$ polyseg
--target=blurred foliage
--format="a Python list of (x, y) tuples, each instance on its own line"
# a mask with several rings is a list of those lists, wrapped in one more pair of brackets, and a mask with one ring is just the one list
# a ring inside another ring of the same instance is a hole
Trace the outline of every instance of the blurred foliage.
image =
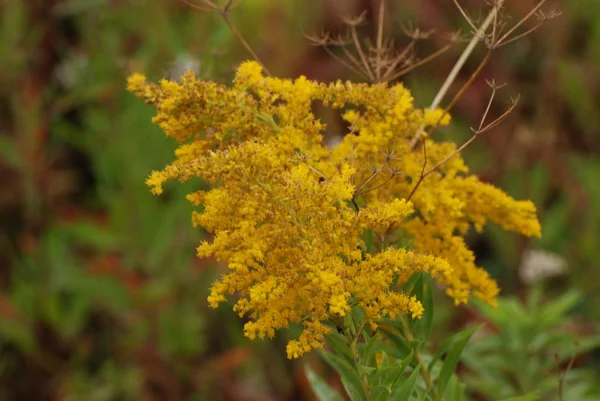
[(595, 386), (594, 372), (572, 367), (578, 359), (600, 345), (600, 338), (596, 335), (574, 334), (563, 328), (574, 323), (567, 314), (581, 299), (577, 293), (568, 292), (555, 299), (542, 303), (542, 288), (539, 284), (529, 293), (526, 305), (515, 299), (501, 299), (496, 309), (479, 302), (477, 309), (490, 325), (466, 350), (463, 359), (469, 372), (464, 375), (467, 386), (472, 392), (483, 395), (489, 399), (511, 397), (537, 392), (540, 400), (597, 400), (600, 396), (600, 388)]
[[(175, 78), (186, 68), (196, 69), (203, 77), (225, 82), (247, 54), (218, 16), (196, 12), (176, 0), (56, 0), (34, 1), (3, 0), (0, 9), (0, 400), (229, 400), (312, 399), (302, 368), (284, 359), (284, 339), (250, 343), (243, 338), (240, 320), (226, 309), (211, 312), (205, 303), (207, 287), (223, 266), (195, 259), (194, 248), (204, 233), (191, 228), (190, 207), (183, 197), (190, 187), (175, 185), (161, 198), (152, 197), (143, 182), (148, 173), (168, 161), (174, 146), (150, 121), (152, 111), (124, 91), (124, 78), (135, 70), (146, 73), (151, 80), (166, 76)], [(595, 323), (600, 317), (600, 261), (596, 253), (600, 240), (600, 116), (595, 112), (600, 103), (600, 2), (593, 0), (555, 2), (564, 15), (522, 41), (498, 52), (482, 77), (458, 104), (454, 128), (438, 133), (464, 139), (480, 116), (488, 95), (483, 77), (509, 82), (510, 92), (521, 92), (522, 105), (506, 124), (471, 147), (466, 156), (477, 172), (519, 197), (533, 199), (540, 208), (545, 237), (533, 244), (495, 229), (472, 239), (480, 262), (498, 278), (505, 291), (524, 299), (531, 288), (518, 277), (521, 255), (528, 249), (543, 249), (564, 257), (569, 269), (565, 279), (549, 280), (548, 297), (576, 288), (582, 296), (575, 309), (583, 322), (575, 326), (599, 335)], [(348, 72), (303, 40), (302, 33), (321, 27), (338, 30), (340, 14), (372, 9), (374, 2), (365, 0), (316, 2), (309, 7), (298, 1), (245, 0), (231, 15), (234, 23), (277, 75), (294, 76), (303, 73), (310, 78), (326, 80), (349, 77)], [(464, 23), (450, 1), (393, 2), (390, 18), (401, 42), (400, 18), (410, 16), (425, 29), (451, 30)], [(508, 338), (530, 344), (518, 334), (544, 306), (531, 310), (509, 300), (506, 308), (482, 313), (500, 333), (491, 342)], [(426, 104), (460, 52), (458, 48), (406, 78), (421, 104)], [(469, 311), (439, 311), (432, 324), (444, 333), (473, 318)], [(585, 363), (598, 367), (598, 355), (580, 348), (572, 373)], [(534, 0), (508, 2), (516, 15), (533, 7)], [(475, 343), (465, 366), (472, 367), (486, 343)], [(497, 383), (490, 379), (478, 388), (482, 400)], [(512, 307), (510, 317), (498, 324), (498, 313)], [(598, 369), (578, 373), (598, 382)], [(480, 1), (464, 1), (465, 7), (477, 11)], [(565, 323), (566, 309), (551, 324)], [(440, 34), (422, 47), (441, 44)], [(473, 60), (461, 79), (466, 80), (477, 60)], [(572, 327), (562, 327), (563, 332), (578, 331)], [(566, 395), (572, 379), (566, 378)]]

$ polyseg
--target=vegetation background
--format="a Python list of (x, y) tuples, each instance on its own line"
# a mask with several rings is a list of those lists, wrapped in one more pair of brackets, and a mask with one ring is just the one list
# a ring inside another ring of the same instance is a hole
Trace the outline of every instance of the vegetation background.
[[(174, 184), (162, 198), (152, 196), (143, 182), (151, 170), (160, 168), (170, 159), (175, 145), (150, 121), (153, 110), (125, 92), (125, 78), (132, 72), (145, 72), (150, 79), (177, 78), (187, 67), (207, 79), (228, 83), (237, 64), (250, 57), (219, 16), (199, 12), (176, 0), (1, 0), (0, 5), (0, 400), (313, 400), (302, 364), (309, 363), (336, 386), (336, 377), (312, 356), (292, 362), (285, 359), (283, 335), (272, 341), (247, 341), (242, 334), (242, 321), (229, 309), (209, 310), (205, 299), (210, 283), (226, 267), (196, 259), (194, 249), (204, 233), (191, 228), (191, 207), (183, 198), (189, 187)], [(494, 53), (493, 59), (454, 110), (455, 123), (438, 134), (464, 141), (484, 111), (489, 93), (485, 78), (509, 83), (499, 96), (498, 110), (510, 102), (510, 96), (521, 93), (521, 103), (507, 122), (475, 143), (464, 155), (475, 172), (519, 198), (530, 198), (539, 206), (544, 238), (532, 242), (492, 227), (470, 239), (479, 260), (499, 280), (504, 295), (527, 299), (532, 287), (522, 269), (539, 270), (557, 261), (567, 268), (560, 276), (544, 280), (544, 300), (575, 290), (579, 295), (560, 324), (565, 333), (598, 337), (600, 294), (600, 68), (600, 3), (596, 0), (547, 1), (563, 14), (529, 36)], [(232, 20), (276, 76), (293, 77), (303, 74), (317, 80), (356, 78), (319, 48), (311, 46), (303, 35), (323, 27), (334, 32), (343, 28), (340, 16), (367, 11), (370, 24), (377, 0), (247, 0), (231, 13)], [(431, 38), (418, 46), (422, 56), (446, 44), (444, 33), (468, 27), (450, 0), (393, 0), (387, 17), (389, 29), (400, 43), (407, 42), (400, 27), (409, 19), (424, 30), (436, 29)], [(458, 44), (439, 58), (404, 78), (420, 106), (427, 106), (463, 48)], [(437, 307), (434, 332), (448, 333), (484, 316), (469, 307), (456, 309), (448, 305)], [(591, 348), (570, 363), (589, 369), (591, 382), (600, 382), (600, 353)], [(506, 1), (513, 16), (522, 16), (535, 6), (536, 0)], [(482, 53), (476, 53), (455, 84), (457, 89), (469, 76)], [(463, 0), (462, 5), (476, 15), (483, 6), (481, 0)], [(331, 127), (337, 126), (338, 116), (323, 115)], [(483, 392), (473, 399), (488, 400)]]

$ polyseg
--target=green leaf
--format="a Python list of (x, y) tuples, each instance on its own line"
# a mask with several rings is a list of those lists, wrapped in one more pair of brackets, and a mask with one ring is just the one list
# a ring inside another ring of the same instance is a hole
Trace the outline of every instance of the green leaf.
[(526, 306), (529, 314), (535, 314), (540, 307), (542, 303), (543, 299), (543, 294), (544, 288), (542, 282), (535, 282), (532, 286), (527, 297), (527, 302)]
[(332, 331), (333, 332), (325, 336), (326, 341), (336, 355), (342, 356), (348, 363), (354, 363), (354, 359), (352, 356), (352, 352), (347, 342), (347, 338), (339, 333)]
[(443, 355), (449, 351), (452, 345), (466, 335), (469, 335), (470, 331), (475, 329), (475, 333), (479, 328), (483, 327), (483, 324), (478, 326), (471, 328), (466, 329), (451, 336), (446, 339), (438, 346), (437, 350), (431, 359), (428, 365), (428, 371), (431, 372), (435, 364)]
[(80, 220), (76, 222), (65, 224), (60, 226), (61, 231), (75, 242), (79, 244), (90, 246), (96, 249), (105, 251), (114, 249), (118, 246), (119, 242), (118, 238), (108, 230), (95, 222), (86, 220)]
[(365, 339), (365, 343), (360, 346), (362, 360), (368, 365), (372, 366), (376, 366), (376, 353), (378, 350), (378, 344), (382, 342), (380, 334), (376, 334), (372, 337), (365, 331), (363, 335)]
[(401, 361), (392, 365), (382, 368), (378, 369), (377, 382), (389, 388), (393, 388), (398, 382), (402, 374), (409, 365), (413, 358), (413, 351), (408, 356)]
[(33, 328), (27, 323), (15, 318), (7, 318), (3, 316), (0, 316), (0, 339), (4, 342), (9, 342), (19, 348), (20, 350), (29, 355), (37, 351), (38, 345), (35, 338)]
[(401, 335), (387, 328), (381, 327), (380, 326), (379, 331), (385, 334), (387, 338), (391, 341), (395, 349), (395, 353), (393, 350), (386, 350), (389, 354), (396, 357), (403, 358), (410, 354), (412, 352), (412, 348)]
[(379, 369), (381, 369), (385, 368), (389, 366), (389, 359), (388, 354), (384, 351), (383, 350), (379, 366)]
[(372, 253), (374, 249), (375, 245), (376, 233), (372, 230), (367, 230), (362, 234), (362, 239), (365, 245), (366, 249), (366, 253)]
[(368, 376), (372, 374), (372, 373), (376, 371), (376, 368), (374, 367), (362, 364), (359, 364), (357, 367), (358, 372), (361, 377), (364, 376)]
[(390, 388), (384, 385), (376, 385), (371, 391), (369, 400), (372, 401), (386, 401), (389, 399), (391, 392)]
[(77, 279), (76, 283), (76, 290), (87, 298), (94, 301), (95, 304), (103, 306), (117, 312), (129, 308), (131, 300), (126, 288), (123, 282), (109, 277), (95, 276), (85, 276)]
[(452, 375), (447, 387), (444, 397), (444, 401), (463, 401), (465, 393), (465, 386), (462, 382), (461, 384), (456, 376), (457, 375)]
[(391, 397), (390, 398), (391, 400), (404, 401), (408, 400), (410, 396), (415, 388), (418, 376), (419, 376), (419, 368), (414, 369), (412, 373), (407, 380), (404, 381), (401, 385), (397, 385), (393, 388)]
[(280, 133), (280, 128), (276, 122), (273, 115), (272, 115), (265, 113), (259, 112), (255, 112), (255, 116), (262, 122), (266, 125), (270, 126), (276, 133)]
[(464, 348), (474, 333), (480, 329), (483, 325), (479, 325), (467, 329), (460, 332), (451, 337), (451, 345), (448, 346), (448, 352), (444, 361), (438, 380), (437, 386), (439, 397), (443, 396), (447, 385), (455, 369)]
[(403, 286), (403, 289), (405, 293), (412, 293), (417, 283), (421, 278), (424, 273), (420, 272), (416, 272), (411, 275), (407, 281)]
[(343, 397), (339, 394), (332, 388), (322, 379), (306, 364), (305, 370), (308, 381), (313, 391), (317, 397), (319, 401), (343, 401)]
[(425, 273), (419, 272), (414, 274), (417, 278), (413, 286), (413, 293), (423, 305), (424, 309), (424, 313), (421, 319), (415, 319), (411, 321), (411, 328), (416, 338), (420, 340), (419, 345), (420, 348), (425, 345), (431, 331), (433, 323), (433, 295), (431, 277)]
[(345, 360), (331, 353), (325, 351), (321, 351), (320, 354), (326, 362), (340, 374), (341, 380), (347, 393), (350, 397), (352, 401), (364, 401), (365, 396), (360, 377), (357, 371)]
[(549, 303), (540, 310), (538, 316), (538, 324), (541, 325), (540, 330), (559, 323), (564, 319), (564, 315), (578, 303), (581, 299), (580, 294), (574, 291), (570, 291)]
[(351, 313), (355, 331), (360, 327), (364, 327), (363, 323), (365, 320), (366, 315), (364, 309), (360, 307), (353, 307)]
[(540, 399), (539, 391), (535, 391), (522, 396), (511, 397), (500, 400), (501, 401), (536, 401)]
[[(15, 142), (10, 136), (0, 135), (0, 159), (9, 166), (15, 168), (19, 168), (23, 163), (20, 152), (18, 150)], [(2, 131), (0, 134), (4, 134)]]

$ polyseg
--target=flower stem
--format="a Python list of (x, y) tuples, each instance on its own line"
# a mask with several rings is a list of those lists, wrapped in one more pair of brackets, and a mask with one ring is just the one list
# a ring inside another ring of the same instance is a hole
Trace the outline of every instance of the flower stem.
[[(417, 362), (418, 363), (421, 375), (427, 387), (431, 393), (433, 401), (440, 401), (440, 397), (435, 388), (433, 382), (429, 373), (421, 357), (420, 353), (417, 348), (413, 348), (414, 352), (414, 357)], [(402, 324), (402, 333), (406, 339), (409, 343), (413, 343), (415, 339), (411, 332), (405, 317), (401, 317), (400, 320)]]
[[(361, 324), (361, 326), (357, 329), (356, 333), (352, 334), (349, 329), (344, 331), (344, 333), (349, 342), (352, 355), (357, 367), (361, 365), (360, 355), (358, 351), (358, 341), (366, 325), (366, 321)], [(364, 376), (360, 374), (360, 378), (364, 393), (368, 400), (370, 391), (370, 387), (368, 382)]]

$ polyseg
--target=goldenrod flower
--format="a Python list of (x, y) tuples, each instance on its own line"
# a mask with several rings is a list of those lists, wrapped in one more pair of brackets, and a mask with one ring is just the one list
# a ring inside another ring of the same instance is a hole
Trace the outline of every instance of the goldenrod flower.
[[(207, 302), (215, 308), (230, 295), (236, 295), (235, 312), (250, 318), (243, 331), (248, 338), (274, 337), (276, 331), (296, 322), (305, 328), (299, 338), (289, 343), (286, 351), (291, 359), (323, 345), (324, 335), (330, 332), (329, 324), (358, 306), (363, 309), (369, 322), (403, 313), (419, 319), (424, 307), (415, 297), (399, 292), (391, 283), (420, 270), (435, 277), (457, 304), (466, 302), (470, 294), (493, 304), (499, 288), (486, 272), (475, 265), (473, 253), (468, 249), (462, 237), (472, 225), (479, 230), (488, 221), (532, 237), (541, 235), (533, 203), (514, 200), (503, 192), (470, 176), (459, 154), (427, 177), (411, 199), (407, 200), (423, 168), (423, 153), (410, 150), (410, 140), (421, 125), (448, 124), (450, 119), (440, 111), (415, 110), (410, 92), (401, 85), (336, 83), (326, 85), (301, 78), (294, 80), (263, 77), (258, 63), (248, 61), (240, 66), (232, 88), (198, 80), (189, 72), (179, 83), (164, 80), (150, 85), (141, 74), (130, 77), (128, 88), (158, 109), (153, 121), (180, 143), (174, 163), (152, 173), (147, 183), (155, 194), (161, 194), (163, 183), (170, 179), (186, 180), (197, 177), (213, 185), (211, 189), (187, 195), (194, 205), (204, 204), (203, 212), (193, 214), (193, 223), (215, 234), (211, 242), (202, 242), (197, 251), (199, 257), (213, 256), (227, 263), (229, 270), (213, 286)], [(341, 111), (352, 130), (334, 149), (327, 148), (322, 136), (325, 126), (311, 113), (311, 104), (317, 100)], [(428, 164), (436, 165), (456, 149), (454, 143), (426, 140)], [(368, 248), (362, 238), (370, 231), (377, 240)], [(400, 247), (400, 239), (410, 247)]]

